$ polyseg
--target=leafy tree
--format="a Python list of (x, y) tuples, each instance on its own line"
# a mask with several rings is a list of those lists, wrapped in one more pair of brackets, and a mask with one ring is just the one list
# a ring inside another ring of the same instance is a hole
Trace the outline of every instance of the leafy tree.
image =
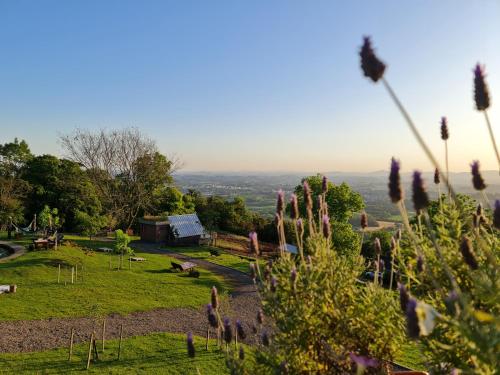
[(53, 228), (58, 228), (60, 223), (60, 219), (58, 215), (58, 208), (51, 208), (46, 204), (39, 214), (37, 219), (38, 223), (37, 223), (39, 227), (43, 228), (45, 231), (55, 229)]
[(116, 236), (115, 251), (115, 252), (123, 255), (124, 254), (128, 254), (132, 253), (132, 249), (128, 246), (131, 240), (129, 236), (120, 229), (115, 231)]
[(76, 211), (85, 212), (93, 217), (101, 213), (101, 203), (97, 195), (95, 186), (92, 183), (87, 174), (77, 163), (50, 155), (41, 155), (33, 158), (29, 160), (23, 169), (22, 174), (23, 178), (30, 184), (31, 190), (27, 197), (26, 206), (27, 212), (31, 215), (42, 210), (45, 205), (57, 208), (61, 219), (61, 223), (66, 230), (71, 230), (76, 229)]
[(154, 191), (154, 210), (157, 212), (165, 213), (168, 215), (184, 214), (191, 213), (195, 212), (195, 205), (193, 201), (189, 195), (182, 194), (182, 192), (175, 187), (171, 186), (161, 186)]
[(91, 215), (83, 211), (78, 211), (78, 209), (75, 213), (75, 220), (77, 224), (77, 228), (85, 235), (89, 236), (90, 239), (100, 230), (106, 226), (109, 220), (104, 216), (100, 215)]
[(381, 254), (383, 258), (389, 256), (390, 252), (391, 241), (392, 233), (386, 230), (377, 230), (379, 231), (374, 231), (370, 233), (368, 237), (364, 242), (362, 248), (362, 254), (365, 258), (372, 259), (376, 259), (375, 250), (375, 246), (374, 244), (377, 237), (380, 241), (382, 250)]
[(28, 183), (20, 178), (20, 172), (24, 165), (33, 157), (27, 143), (24, 140), (19, 142), (17, 138), (12, 142), (0, 145), (0, 223), (10, 223), (10, 219), (18, 223), (23, 221), (24, 212), (23, 201), (30, 188)]

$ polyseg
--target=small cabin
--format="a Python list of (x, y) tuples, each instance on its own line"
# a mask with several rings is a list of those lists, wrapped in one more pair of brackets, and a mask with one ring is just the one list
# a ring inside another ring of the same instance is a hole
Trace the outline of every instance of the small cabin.
[(205, 230), (196, 214), (186, 214), (184, 215), (174, 215), (163, 218), (156, 218), (146, 217), (139, 220), (141, 240), (149, 242), (162, 243), (173, 246), (177, 245), (181, 246), (198, 245), (209, 241), (209, 235)]

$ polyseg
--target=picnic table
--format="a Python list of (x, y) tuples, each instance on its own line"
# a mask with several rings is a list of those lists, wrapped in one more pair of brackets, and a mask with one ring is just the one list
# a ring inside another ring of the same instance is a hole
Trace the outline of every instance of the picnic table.
[(15, 285), (0, 285), (0, 294), (5, 293), (15, 293), (17, 289), (17, 286)]
[(35, 239), (33, 240), (33, 244), (35, 248), (35, 249), (40, 248), (44, 248), (48, 249), (49, 247), (49, 242), (47, 239), (39, 238), (40, 239)]

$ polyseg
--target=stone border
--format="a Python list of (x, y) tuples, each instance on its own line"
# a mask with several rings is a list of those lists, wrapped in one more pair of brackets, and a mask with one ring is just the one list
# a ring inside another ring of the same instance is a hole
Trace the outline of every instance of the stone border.
[(0, 241), (0, 247), (2, 247), (10, 249), (12, 253), (8, 256), (3, 258), (0, 258), (0, 263), (3, 263), (16, 258), (22, 255), (26, 252), (26, 248), (24, 246), (11, 243), (12, 242)]

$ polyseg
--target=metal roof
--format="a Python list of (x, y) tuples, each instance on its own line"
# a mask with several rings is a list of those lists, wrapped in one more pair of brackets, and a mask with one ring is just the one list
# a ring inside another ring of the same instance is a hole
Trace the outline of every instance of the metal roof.
[(205, 232), (203, 227), (199, 219), (196, 214), (186, 214), (182, 215), (168, 216), (168, 220), (171, 228), (174, 234), (177, 238), (181, 238), (195, 236), (202, 236)]

